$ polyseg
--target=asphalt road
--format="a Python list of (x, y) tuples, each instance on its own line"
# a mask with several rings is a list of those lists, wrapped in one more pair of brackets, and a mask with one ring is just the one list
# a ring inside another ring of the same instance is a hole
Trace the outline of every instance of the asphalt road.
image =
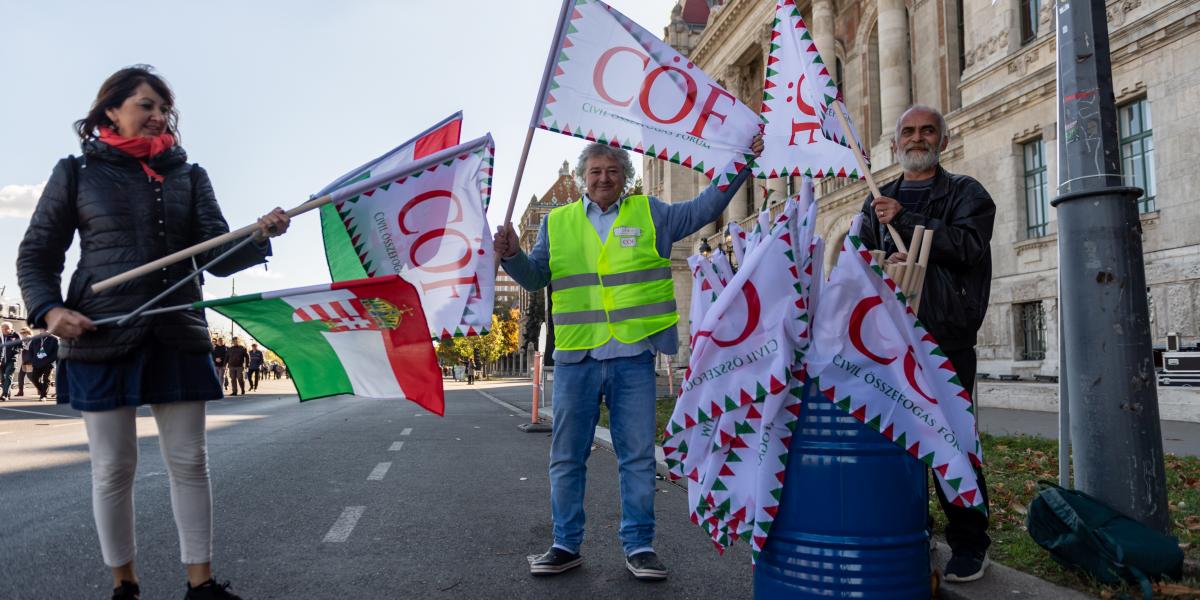
[[(685, 489), (659, 481), (657, 549), (672, 571), (669, 581), (656, 584), (638, 583), (625, 569), (616, 531), (619, 513), (615, 456), (601, 448), (592, 452), (587, 493), (588, 534), (583, 567), (555, 578), (530, 578), (525, 555), (542, 552), (551, 542), (547, 476), (548, 434), (526, 434), (516, 426), (529, 418), (463, 385), (447, 382), (446, 417), (434, 417), (409, 402), (340, 397), (300, 403), (280, 385), (266, 385), (277, 392), (209, 403), (209, 452), (214, 490), (215, 572), (245, 598), (507, 598), (747, 598), (752, 592), (748, 549), (742, 543), (719, 557), (699, 528), (687, 521)], [(101, 559), (91, 513), (89, 469), (82, 421), (66, 405), (0, 404), (0, 598), (7, 600), (109, 598), (110, 576)], [(149, 410), (139, 411), (140, 460), (135, 488), (140, 575), (145, 599), (182, 598), (184, 585), (165, 472)], [(526, 398), (529, 384), (519, 388), (481, 386), (495, 397)]]

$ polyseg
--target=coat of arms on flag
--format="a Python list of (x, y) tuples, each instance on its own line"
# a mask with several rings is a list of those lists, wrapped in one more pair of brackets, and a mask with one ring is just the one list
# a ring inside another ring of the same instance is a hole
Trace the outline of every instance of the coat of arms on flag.
[(406, 398), (441, 416), (444, 411), (442, 381), (417, 290), (400, 276), (392, 275), (256, 294), (196, 303), (194, 308), (212, 308), (235, 321), (264, 346), (277, 353), (289, 368), (301, 400), (344, 394), (378, 398)]
[(347, 300), (335, 300), (325, 303), (297, 307), (292, 316), (295, 322), (314, 321), (321, 321), (333, 332), (356, 330), (380, 330), (397, 328), (405, 316), (415, 316), (415, 309), (407, 304), (395, 305), (382, 298), (355, 298)]

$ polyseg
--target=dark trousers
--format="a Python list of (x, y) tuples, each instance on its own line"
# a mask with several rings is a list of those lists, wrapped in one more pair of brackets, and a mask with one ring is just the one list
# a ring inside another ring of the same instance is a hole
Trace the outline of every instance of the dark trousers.
[(228, 370), (231, 386), (231, 395), (245, 394), (246, 389), (245, 382), (243, 378), (243, 368), (237, 367), (229, 367)]
[(52, 366), (46, 366), (44, 367), (34, 367), (31, 376), (32, 382), (38, 392), (40, 398), (48, 396), (50, 378), (50, 374), (52, 370)]
[(249, 386), (251, 390), (255, 390), (257, 388), (260, 378), (261, 371), (253, 368), (248, 371), (247, 376)]
[(28, 375), (23, 364), (18, 372), (17, 379), (17, 390), (16, 395), (21, 397), (24, 393), (25, 381)]
[(11, 362), (0, 365), (0, 384), (2, 384), (2, 390), (0, 393), (3, 397), (8, 397), (10, 393), (10, 389), (13, 382), (13, 375), (15, 368), (15, 362)]
[[(941, 507), (948, 521), (945, 533), (948, 544), (954, 552), (985, 552), (991, 541), (987, 533), (989, 522), (988, 517), (978, 509), (956, 506), (949, 502), (940, 486), (935, 482), (934, 487)], [(960, 380), (974, 399), (977, 359), (974, 347), (958, 350), (943, 350), (954, 367)], [(983, 498), (983, 508), (988, 509), (988, 494), (982, 469), (978, 467), (974, 469)]]

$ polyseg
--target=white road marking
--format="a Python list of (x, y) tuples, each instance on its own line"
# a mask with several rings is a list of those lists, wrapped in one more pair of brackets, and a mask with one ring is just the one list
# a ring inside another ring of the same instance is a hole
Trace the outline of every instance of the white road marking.
[(61, 415), (57, 414), (26, 410), (4, 407), (0, 407), (0, 410), (4, 410), (22, 413), (32, 414), (57, 418), (74, 419), (78, 419), (81, 417), (77, 417), (68, 415)]
[(496, 404), (513, 411), (527, 415), (529, 414), (529, 412), (500, 399), (493, 395), (480, 389), (476, 389), (477, 392)]
[(380, 462), (376, 466), (366, 479), (369, 481), (379, 481), (383, 479), (392, 464), (391, 462)]
[(408, 428), (404, 428), (399, 435), (406, 436), (410, 435), (412, 431), (412, 427), (406, 427)]
[(389, 451), (398, 451), (402, 449), (404, 442), (402, 441), (398, 441), (393, 443), (389, 449)]
[(331, 543), (346, 542), (365, 510), (365, 506), (350, 506), (345, 508), (326, 535), (322, 542)]

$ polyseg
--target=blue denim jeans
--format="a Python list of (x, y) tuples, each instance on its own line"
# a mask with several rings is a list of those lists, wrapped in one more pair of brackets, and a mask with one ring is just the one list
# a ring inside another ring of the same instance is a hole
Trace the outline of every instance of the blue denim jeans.
[(632, 550), (651, 546), (654, 538), (655, 522), (653, 506), (655, 490), (655, 374), (652, 354), (648, 352), (637, 356), (598, 360), (588, 357), (577, 363), (557, 364), (553, 384), (553, 429), (549, 468), (554, 544), (577, 554), (583, 541), (585, 520), (584, 503), (587, 463), (599, 415), (599, 401), (602, 392), (609, 408), (611, 434), (618, 461), (621, 510), (619, 537), (627, 556)]

